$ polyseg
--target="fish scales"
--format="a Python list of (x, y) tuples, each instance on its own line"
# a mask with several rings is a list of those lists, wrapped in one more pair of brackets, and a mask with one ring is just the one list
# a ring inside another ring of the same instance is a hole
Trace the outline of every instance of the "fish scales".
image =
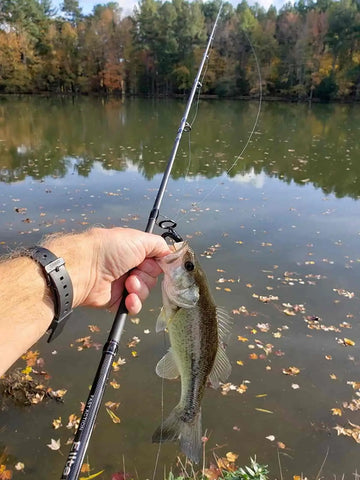
[(212, 297), (205, 274), (187, 242), (179, 242), (174, 245), (174, 252), (158, 261), (164, 272), (164, 279), (162, 285), (163, 307), (158, 319), (156, 331), (168, 329), (171, 347), (167, 353), (158, 363), (156, 371), (159, 376), (170, 379), (181, 377), (181, 393), (179, 402), (162, 425), (158, 427), (153, 436), (153, 442), (175, 441), (179, 439), (182, 451), (194, 462), (199, 462), (201, 454), (201, 403), (207, 382), (216, 388), (220, 381), (225, 381), (230, 373), (231, 366), (224, 350), (223, 344), (228, 334), (230, 322), (228, 316), (217, 308)]

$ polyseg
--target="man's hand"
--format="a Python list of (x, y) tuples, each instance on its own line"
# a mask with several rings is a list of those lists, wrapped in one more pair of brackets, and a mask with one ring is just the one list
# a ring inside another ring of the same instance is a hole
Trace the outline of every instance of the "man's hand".
[(126, 300), (126, 306), (130, 314), (138, 314), (142, 307), (142, 303), (148, 296), (151, 288), (155, 286), (158, 275), (162, 272), (154, 258), (161, 257), (170, 252), (168, 245), (162, 237), (132, 229), (122, 228), (115, 228), (109, 229), (95, 228), (81, 234), (67, 235), (49, 240), (44, 245), (58, 256), (63, 257), (73, 283), (74, 291), (74, 307), (81, 305), (85, 306), (104, 307), (113, 310), (118, 308), (125, 286), (128, 292)]

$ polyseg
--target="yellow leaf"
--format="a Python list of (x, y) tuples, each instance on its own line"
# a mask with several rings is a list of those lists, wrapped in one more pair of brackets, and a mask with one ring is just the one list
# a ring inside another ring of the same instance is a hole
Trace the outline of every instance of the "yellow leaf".
[(254, 409), (260, 412), (271, 414), (275, 413), (273, 412), (272, 411), (260, 408), (256, 408)]
[(22, 370), (21, 373), (25, 374), (26, 375), (27, 375), (32, 372), (32, 367), (30, 366), (28, 366)]
[(342, 416), (342, 410), (339, 408), (333, 408), (331, 409), (332, 415), (337, 416)]
[(112, 380), (110, 383), (110, 384), (114, 389), (118, 389), (120, 388), (120, 384), (115, 380)]
[(131, 354), (135, 359), (138, 355), (139, 354), (135, 351), (132, 351)]
[(78, 480), (89, 480), (99, 476), (100, 475), (105, 471), (103, 470), (102, 470), (98, 472), (89, 476), (84, 477), (80, 477), (80, 479)]
[(277, 444), (278, 448), (283, 449), (287, 448), (286, 447), (286, 445), (282, 442), (277, 442)]
[(238, 341), (245, 342), (249, 341), (248, 340), (248, 338), (240, 336), (238, 336)]
[(236, 363), (241, 366), (245, 365), (244, 364), (243, 361), (240, 360), (239, 359)]
[(53, 420), (52, 423), (54, 429), (57, 429), (61, 427), (62, 425), (62, 421), (61, 417), (58, 418)]
[(239, 387), (237, 387), (236, 391), (241, 394), (245, 393), (246, 392), (248, 387), (246, 387), (248, 386), (244, 384), (240, 384)]
[(113, 422), (114, 423), (120, 423), (121, 421), (119, 417), (111, 410), (108, 408), (106, 408), (106, 410)]
[(344, 338), (344, 344), (347, 346), (354, 346), (355, 344), (356, 343), (352, 340), (347, 338)]
[(232, 452), (227, 452), (226, 455), (227, 460), (232, 463), (233, 463), (237, 460), (238, 456), (238, 455)]

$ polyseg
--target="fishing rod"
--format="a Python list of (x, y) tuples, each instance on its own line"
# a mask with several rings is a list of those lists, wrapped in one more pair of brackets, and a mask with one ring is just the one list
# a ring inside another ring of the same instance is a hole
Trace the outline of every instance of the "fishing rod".
[[(125, 303), (127, 293), (125, 289), (107, 340), (104, 346), (101, 359), (93, 381), (87, 401), (64, 468), (61, 480), (78, 480), (80, 471), (95, 423), (104, 393), (113, 360), (117, 353), (128, 312)], [(154, 227), (157, 222), (161, 205), (165, 192), (183, 132), (191, 129), (187, 120), (196, 91), (201, 88), (200, 77), (208, 56), (222, 8), (222, 1), (221, 3), (210, 35), (187, 102), (183, 117), (180, 123), (169, 159), (151, 211), (148, 220), (145, 232), (152, 233)], [(182, 241), (181, 237), (174, 230), (176, 224), (170, 220), (161, 221), (159, 226), (167, 231), (161, 236), (165, 237), (169, 236), (175, 241)]]

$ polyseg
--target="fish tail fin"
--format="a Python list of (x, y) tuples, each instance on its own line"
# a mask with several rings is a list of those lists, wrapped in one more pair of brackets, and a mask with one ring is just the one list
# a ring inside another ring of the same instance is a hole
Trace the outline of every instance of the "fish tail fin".
[(152, 437), (152, 443), (162, 443), (168, 441), (175, 441), (179, 439), (181, 450), (190, 460), (196, 463), (200, 463), (202, 449), (201, 436), (201, 412), (198, 412), (191, 422), (186, 422), (181, 419), (182, 409), (176, 406), (165, 421), (157, 428)]

